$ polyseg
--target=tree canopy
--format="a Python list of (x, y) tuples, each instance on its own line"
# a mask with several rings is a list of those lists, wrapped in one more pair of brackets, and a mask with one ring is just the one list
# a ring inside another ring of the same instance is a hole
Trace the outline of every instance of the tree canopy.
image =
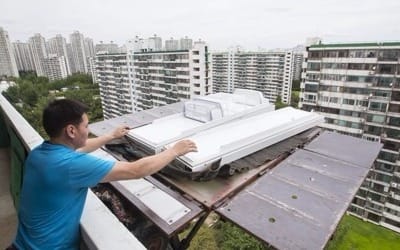
[(42, 112), (46, 105), (51, 101), (57, 98), (68, 98), (78, 100), (88, 105), (89, 109), (88, 115), (91, 122), (102, 120), (103, 118), (101, 103), (99, 96), (99, 89), (97, 85), (93, 83), (92, 79), (89, 75), (83, 74), (75, 74), (64, 79), (50, 82), (46, 77), (37, 77), (34, 72), (23, 72), (20, 78), (13, 78), (16, 84), (16, 85), (8, 88), (3, 94), (32, 126), (33, 128), (37, 130), (42, 137), (47, 138), (47, 136), (42, 126), (41, 118)]

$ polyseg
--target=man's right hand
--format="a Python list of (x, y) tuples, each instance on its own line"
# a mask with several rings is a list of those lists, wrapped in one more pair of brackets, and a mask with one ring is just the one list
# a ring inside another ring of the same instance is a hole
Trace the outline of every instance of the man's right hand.
[(197, 147), (195, 143), (192, 140), (186, 139), (179, 141), (172, 147), (172, 149), (175, 153), (177, 157), (180, 156), (187, 154), (185, 153), (193, 152), (197, 152)]

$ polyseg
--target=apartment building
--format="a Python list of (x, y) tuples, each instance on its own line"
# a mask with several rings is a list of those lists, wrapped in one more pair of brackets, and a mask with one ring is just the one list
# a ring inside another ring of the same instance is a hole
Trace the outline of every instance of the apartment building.
[(143, 110), (188, 99), (196, 95), (206, 95), (212, 92), (212, 87), (208, 72), (208, 46), (203, 42), (195, 42), (192, 49), (188, 50), (135, 52), (131, 49), (128, 55), (133, 64), (134, 82), (133, 80), (134, 100), (134, 109), (137, 111)]
[(304, 56), (303, 57), (304, 52), (294, 52), (293, 55), (294, 59), (293, 68), (293, 80), (297, 80), (297, 81), (301, 80), (301, 76), (303, 60)]
[(270, 102), (275, 102), (279, 95), (284, 103), (290, 103), (291, 95), (291, 88), (293, 77), (293, 53), (289, 51), (255, 52), (246, 52), (238, 50), (236, 51), (216, 52), (212, 54), (212, 83), (214, 92), (232, 92), (234, 88), (240, 88), (256, 90), (262, 92), (265, 98), (269, 98)]
[(45, 76), (42, 63), (43, 59), (47, 58), (48, 54), (47, 52), (45, 38), (38, 33), (37, 32), (34, 36), (29, 39), (29, 42), (32, 53), (33, 63), (34, 61), (35, 70), (38, 76)]
[(383, 147), (374, 166), (353, 201), (348, 211), (352, 214), (400, 233), (400, 162), (399, 158), (400, 138), (400, 42), (395, 43), (362, 43), (340, 44), (323, 44), (311, 45), (307, 49), (302, 77), (300, 100), (300, 107), (305, 110), (317, 112), (325, 116), (325, 123), (320, 126), (326, 129), (367, 139), (381, 142)]
[(110, 54), (120, 53), (121, 52), (119, 47), (118, 44), (117, 44), (112, 41), (109, 42), (111, 43), (105, 43), (102, 41), (100, 41), (100, 43), (95, 45), (95, 54), (99, 53), (99, 52), (103, 53), (106, 52)]
[(18, 41), (17, 41), (13, 43), (13, 45), (14, 53), (17, 65), (18, 70), (21, 71), (35, 71), (35, 68), (32, 55), (32, 52), (29, 44)]
[(68, 75), (67, 67), (66, 62), (64, 56), (59, 56), (56, 54), (49, 54), (47, 58), (43, 59), (42, 64), (43, 69), (44, 73), (46, 76), (50, 81), (59, 80), (67, 77)]
[(64, 59), (67, 71), (67, 74), (70, 75), (72, 74), (71, 69), (69, 64), (67, 48), (67, 44), (66, 39), (59, 34), (54, 37), (55, 38), (50, 38), (47, 43), (47, 47), (49, 55), (50, 54), (55, 54), (59, 57), (63, 57), (63, 59)]
[(127, 44), (127, 53), (97, 53), (94, 64), (95, 64), (93, 78), (99, 84), (104, 114), (105, 118), (115, 117), (120, 115), (148, 109), (188, 99), (196, 95), (206, 95), (212, 92), (212, 87), (208, 72), (208, 46), (203, 42), (195, 42), (191, 50), (176, 50), (172, 51), (160, 50), (155, 50), (154, 44), (146, 42), (142, 39), (137, 37)]
[(1, 26), (0, 29), (0, 77), (3, 76), (13, 76), (18, 77), (19, 75), (15, 58), (14, 53), (14, 51), (9, 38), (7, 30), (6, 32)]
[(87, 58), (85, 50), (85, 42), (83, 34), (82, 34), (77, 31), (75, 31), (70, 35), (71, 51), (72, 55), (70, 65), (73, 63), (74, 67), (70, 67), (75, 71), (72, 71), (72, 73), (89, 73), (88, 69)]
[(174, 39), (171, 37), (170, 39), (165, 41), (165, 50), (169, 51), (178, 50), (179, 50), (179, 40)]
[(94, 74), (93, 79), (99, 86), (104, 118), (107, 119), (131, 113), (133, 112), (133, 107), (132, 98), (133, 93), (132, 88), (133, 84), (129, 74), (130, 70), (130, 66), (127, 61), (127, 53), (118, 53), (114, 54), (105, 52), (103, 53), (96, 53), (94, 65)]

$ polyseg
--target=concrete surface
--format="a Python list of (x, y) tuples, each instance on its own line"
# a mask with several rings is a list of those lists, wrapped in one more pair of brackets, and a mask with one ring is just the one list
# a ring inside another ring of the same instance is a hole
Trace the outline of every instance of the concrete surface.
[(10, 163), (9, 148), (0, 148), (0, 249), (5, 249), (11, 243), (14, 238), (16, 230), (17, 224), (17, 218), (16, 211), (14, 207), (12, 198), (10, 192)]

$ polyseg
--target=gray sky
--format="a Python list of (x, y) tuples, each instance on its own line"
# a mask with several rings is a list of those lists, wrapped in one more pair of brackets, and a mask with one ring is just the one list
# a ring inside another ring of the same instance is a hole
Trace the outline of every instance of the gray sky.
[(139, 0), (62, 0), (0, 0), (0, 26), (7, 30), (12, 41), (18, 40), (25, 41), (35, 33), (40, 33), (47, 39), (61, 33), (69, 41), (69, 34), (76, 30), (93, 39), (96, 44), (101, 40), (108, 42), (112, 40), (121, 45), (127, 40), (137, 35), (146, 38), (156, 33), (165, 40), (171, 37), (178, 38), (188, 36), (195, 40), (201, 39), (206, 41), (212, 50), (223, 50), (231, 46), (239, 45), (249, 50), (258, 49), (289, 48), (303, 43), (307, 37), (321, 37), (323, 42), (400, 41), (400, 0), (258, 0)]

